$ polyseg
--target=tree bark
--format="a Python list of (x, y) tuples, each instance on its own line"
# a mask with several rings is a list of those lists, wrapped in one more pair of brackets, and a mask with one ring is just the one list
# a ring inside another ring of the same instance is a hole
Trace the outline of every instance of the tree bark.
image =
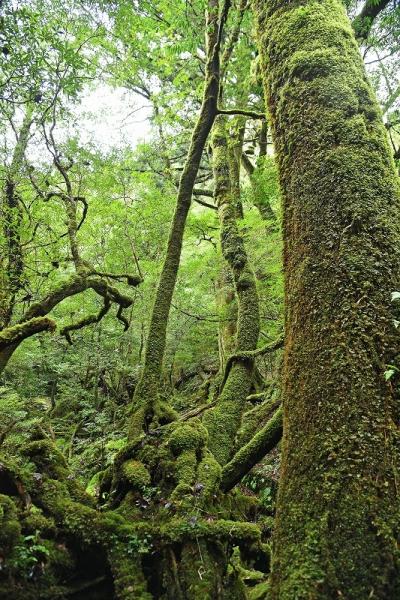
[(11, 320), (14, 306), (15, 298), (23, 283), (23, 272), (24, 268), (21, 244), (21, 225), (23, 217), (21, 203), (18, 192), (18, 185), (29, 138), (32, 121), (32, 108), (28, 105), (26, 110), (7, 174), (2, 205), (2, 224), (5, 240), (7, 261), (3, 268), (5, 272), (1, 274), (2, 286), (0, 293), (0, 329), (8, 326)]
[(256, 0), (260, 51), (279, 166), (284, 209), (284, 255), (286, 319), (283, 383), (284, 423), (283, 453), (274, 544), (271, 598), (276, 600), (345, 598), (349, 600), (398, 598), (400, 594), (398, 540), (399, 403), (393, 383), (384, 381), (385, 365), (395, 363), (400, 340), (393, 324), (391, 292), (399, 288), (400, 240), (399, 187), (379, 108), (368, 82), (351, 25), (339, 0), (310, 1)]

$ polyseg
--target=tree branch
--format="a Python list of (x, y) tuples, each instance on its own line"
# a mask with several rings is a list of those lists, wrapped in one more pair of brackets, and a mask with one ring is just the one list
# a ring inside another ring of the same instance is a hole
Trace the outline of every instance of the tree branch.
[(374, 0), (366, 0), (361, 12), (355, 17), (352, 23), (356, 36), (359, 41), (366, 41), (369, 35), (376, 17), (387, 7), (391, 0), (380, 0), (377, 2)]
[(241, 115), (254, 119), (258, 119), (262, 120), (266, 119), (266, 115), (263, 113), (259, 113), (254, 111), (243, 109), (236, 108), (234, 109), (222, 109), (218, 108), (217, 110), (217, 114), (226, 115)]
[(217, 206), (211, 204), (199, 199), (200, 198), (193, 198), (193, 199), (196, 203), (201, 205), (207, 208), (209, 208), (213, 210), (218, 210)]
[(234, 362), (237, 361), (251, 361), (255, 358), (266, 353), (272, 352), (283, 347), (285, 338), (281, 337), (276, 340), (262, 347), (255, 350), (247, 351), (243, 351), (239, 353), (234, 354), (228, 357), (225, 368), (223, 380), (221, 386), (221, 390), (222, 390), (228, 377), (230, 371)]
[(72, 345), (72, 340), (70, 334), (71, 331), (75, 331), (83, 328), (91, 324), (98, 323), (108, 312), (111, 306), (111, 302), (109, 298), (105, 297), (103, 306), (97, 314), (88, 315), (88, 316), (73, 324), (68, 325), (61, 329), (60, 334), (64, 336), (67, 340), (70, 345)]
[(223, 492), (227, 492), (233, 488), (244, 476), (278, 444), (282, 436), (283, 424), (282, 408), (279, 408), (265, 426), (244, 446), (236, 453), (230, 462), (226, 464), (222, 471), (222, 475), (220, 487)]
[(23, 340), (37, 333), (44, 331), (54, 331), (56, 327), (55, 323), (52, 319), (45, 317), (37, 317), (4, 329), (0, 333), (0, 351), (15, 344), (19, 344)]
[(214, 197), (214, 193), (212, 190), (202, 189), (197, 189), (195, 188), (192, 193), (196, 196), (204, 196), (213, 198)]

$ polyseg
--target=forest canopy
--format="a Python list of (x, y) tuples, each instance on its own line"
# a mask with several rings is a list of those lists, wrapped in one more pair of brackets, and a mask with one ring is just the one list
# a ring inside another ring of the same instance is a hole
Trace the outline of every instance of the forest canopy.
[(400, 504), (398, 495), (400, 460), (400, 190), (400, 6), (393, 0), (183, 0), (1, 0), (0, 9), (0, 599), (19, 600), (71, 599), (80, 600), (334, 600), (394, 599), (400, 598)]

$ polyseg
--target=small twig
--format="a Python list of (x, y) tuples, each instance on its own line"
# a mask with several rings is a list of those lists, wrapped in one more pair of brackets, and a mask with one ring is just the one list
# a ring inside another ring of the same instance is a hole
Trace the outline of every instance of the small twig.
[(207, 410), (214, 407), (216, 405), (217, 401), (216, 400), (212, 402), (190, 410), (186, 412), (179, 416), (178, 421), (185, 421), (189, 419), (197, 416), (201, 414)]

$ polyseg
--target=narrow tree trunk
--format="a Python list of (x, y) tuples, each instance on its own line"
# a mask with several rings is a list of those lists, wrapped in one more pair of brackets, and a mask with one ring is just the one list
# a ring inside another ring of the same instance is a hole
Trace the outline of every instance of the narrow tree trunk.
[(1, 277), (3, 285), (0, 295), (0, 329), (8, 326), (11, 320), (16, 295), (23, 283), (22, 281), (24, 265), (21, 244), (21, 225), (23, 216), (21, 204), (17, 189), (23, 165), (24, 157), (27, 148), (32, 120), (32, 109), (28, 104), (23, 120), (13, 154), (10, 166), (7, 172), (3, 199), (1, 205), (1, 217), (5, 240), (7, 260), (2, 266), (5, 271)]
[[(231, 185), (231, 176), (225, 120), (222, 116), (214, 123), (212, 139), (215, 188), (215, 197), (218, 208), (221, 227), (221, 243), (223, 255), (232, 272), (238, 306), (236, 352), (254, 350), (257, 345), (259, 333), (259, 303), (255, 277), (249, 263), (243, 239), (237, 225), (237, 208)], [(221, 464), (227, 463), (231, 455), (236, 435), (240, 425), (246, 399), (251, 389), (253, 374), (253, 360), (233, 360), (216, 407), (209, 414), (206, 420), (210, 435), (209, 440), (210, 449)]]
[(166, 342), (166, 333), (171, 303), (179, 267), (184, 233), (186, 221), (191, 202), (192, 194), (204, 147), (216, 114), (219, 89), (219, 51), (221, 31), (224, 18), (218, 20), (218, 3), (214, 0), (210, 0), (207, 21), (207, 62), (203, 101), (197, 122), (193, 132), (189, 150), (182, 173), (178, 191), (176, 207), (172, 222), (164, 261), (155, 297), (145, 351), (143, 373), (134, 393), (133, 404), (134, 413), (130, 425), (130, 437), (134, 436), (142, 431), (143, 427), (148, 426), (154, 417), (162, 419), (169, 418), (163, 414), (157, 399)]
[(218, 338), (220, 365), (220, 372), (223, 374), (227, 358), (234, 352), (235, 346), (237, 311), (237, 305), (236, 301), (232, 274), (227, 264), (223, 264), (220, 271), (216, 285), (216, 303), (220, 320), (218, 330)]
[(344, 598), (348, 600), (400, 598), (399, 542), (399, 405), (394, 393), (396, 382), (384, 382), (385, 364), (395, 361), (400, 339), (394, 327), (391, 293), (399, 287), (400, 242), (399, 227), (400, 217), (398, 184), (379, 109), (367, 80), (352, 28), (339, 0), (316, 1), (257, 0), (256, 7), (263, 68), (279, 166), (284, 206), (284, 256), (286, 303), (286, 341), (283, 378), (284, 432), (282, 468), (275, 533), (271, 599), (287, 600)]

